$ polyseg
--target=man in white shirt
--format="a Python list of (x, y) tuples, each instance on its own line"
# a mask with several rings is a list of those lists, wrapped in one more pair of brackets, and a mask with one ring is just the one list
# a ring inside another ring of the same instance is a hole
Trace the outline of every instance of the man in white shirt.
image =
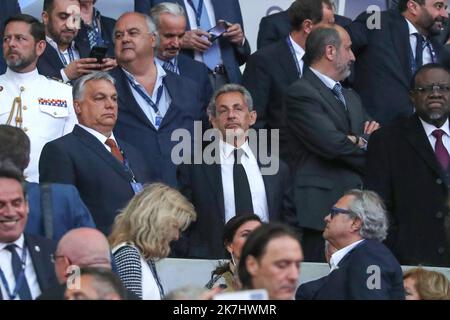
[(21, 171), (15, 167), (9, 161), (5, 161), (0, 164), (0, 300), (33, 300), (44, 290), (57, 282), (50, 257), (55, 252), (56, 242), (36, 236), (24, 235), (23, 231), (27, 221), (29, 209), (25, 191), (23, 187), (23, 177)]

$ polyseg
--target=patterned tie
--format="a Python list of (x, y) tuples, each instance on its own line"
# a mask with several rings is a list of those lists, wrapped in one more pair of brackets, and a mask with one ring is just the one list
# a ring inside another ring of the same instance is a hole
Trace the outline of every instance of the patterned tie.
[(171, 62), (173, 61), (165, 61), (163, 65), (163, 67), (164, 69), (178, 74), (177, 69), (177, 68), (174, 63)]
[(446, 133), (441, 129), (437, 129), (432, 132), (432, 135), (436, 138), (435, 149), (435, 154), (438, 161), (444, 170), (447, 170), (449, 162), (450, 162), (450, 157), (447, 150), (444, 145), (442, 140), (442, 136)]
[[(214, 70), (216, 66), (221, 63), (220, 52), (219, 41), (217, 40), (212, 43), (210, 48), (205, 52), (203, 54), (203, 62), (207, 65), (210, 70)], [(203, 30), (207, 31), (212, 27), (210, 23), (209, 17), (205, 6), (203, 4), (203, 9), (200, 18), (200, 25), (199, 27)], [(198, 8), (199, 2), (201, 0), (192, 0), (192, 4), (193, 4), (195, 8)]]
[[(16, 286), (17, 286), (21, 272), (25, 267), (22, 262), (17, 253), (15, 248), (16, 246), (15, 244), (11, 244), (5, 247), (6, 250), (10, 251), (11, 255), (11, 262), (14, 275), (16, 282)], [(24, 274), (20, 283), (20, 286), (18, 290), (18, 293), (21, 300), (32, 300), (32, 298), (28, 283)], [(14, 287), (9, 289), (14, 290)], [(25, 247), (22, 249), (25, 250)]]
[(235, 203), (235, 207), (236, 215), (254, 213), (253, 208), (251, 192), (249, 184), (247, 175), (244, 167), (241, 162), (241, 159), (244, 152), (242, 149), (234, 149), (234, 153), (233, 176), (234, 189)]
[(113, 139), (107, 139), (105, 142), (105, 144), (111, 148), (111, 152), (116, 159), (120, 162), (123, 163), (124, 159), (122, 154), (116, 143)]
[(345, 108), (346, 111), (347, 109), (345, 98), (342, 92), (342, 86), (340, 83), (336, 83), (333, 88), (332, 90), (337, 99), (342, 103)]

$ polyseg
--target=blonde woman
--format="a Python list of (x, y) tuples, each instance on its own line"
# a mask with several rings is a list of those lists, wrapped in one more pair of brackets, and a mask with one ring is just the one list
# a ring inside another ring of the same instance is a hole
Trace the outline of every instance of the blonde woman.
[(421, 268), (414, 268), (404, 271), (403, 278), (406, 300), (450, 300), (450, 282), (445, 275), (439, 272), (428, 270)]
[(112, 232), (109, 238), (119, 275), (126, 288), (145, 300), (161, 300), (164, 296), (164, 290), (157, 274), (154, 262), (169, 255), (170, 251), (170, 242), (178, 239), (180, 231), (184, 231), (196, 217), (193, 205), (178, 191), (163, 184), (156, 183), (145, 187), (142, 192), (136, 195), (127, 206), (115, 219)]

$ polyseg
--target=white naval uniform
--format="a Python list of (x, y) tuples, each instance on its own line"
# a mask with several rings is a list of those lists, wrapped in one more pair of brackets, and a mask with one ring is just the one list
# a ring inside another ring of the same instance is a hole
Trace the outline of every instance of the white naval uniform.
[[(73, 106), (72, 90), (71, 86), (49, 78), (39, 74), (37, 69), (28, 73), (16, 73), (8, 68), (5, 74), (0, 75), (0, 124), (6, 124), (10, 114), (14, 98), (21, 96), (22, 104), (22, 128), (29, 138), (31, 143), (30, 162), (29, 166), (25, 169), (25, 174), (27, 181), (34, 182), (39, 182), (39, 171), (38, 169), (39, 159), (43, 146), (48, 142), (58, 138), (68, 133), (72, 132), (74, 125), (78, 123)], [(10, 125), (17, 126), (16, 121), (17, 103), (16, 110), (13, 115)]]

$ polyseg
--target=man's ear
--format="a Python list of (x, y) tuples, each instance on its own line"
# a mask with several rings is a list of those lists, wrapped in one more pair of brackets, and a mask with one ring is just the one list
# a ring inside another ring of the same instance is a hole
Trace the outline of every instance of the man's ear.
[(41, 15), (43, 24), (46, 26), (48, 25), (49, 17), (48, 13), (45, 11), (43, 11)]
[(41, 40), (36, 43), (36, 53), (39, 58), (44, 52), (46, 47), (46, 42), (45, 40)]
[(78, 100), (74, 100), (74, 110), (77, 115), (81, 114), (81, 110), (80, 103)]
[(246, 268), (251, 276), (256, 276), (256, 275), (258, 272), (259, 266), (258, 262), (255, 257), (250, 255), (246, 259)]
[(326, 58), (330, 61), (334, 61), (335, 60), (335, 56), (337, 51), (335, 46), (331, 45), (327, 45), (325, 49), (325, 54)]
[(251, 126), (255, 124), (257, 117), (257, 112), (254, 110), (250, 112), (250, 121), (249, 125)]
[(304, 33), (308, 34), (312, 31), (314, 23), (309, 19), (305, 19), (302, 23), (302, 29)]
[(355, 218), (354, 220), (353, 218), (353, 222), (351, 226), (352, 231), (357, 232), (361, 229), (362, 225), (362, 223), (361, 219), (357, 218)]

